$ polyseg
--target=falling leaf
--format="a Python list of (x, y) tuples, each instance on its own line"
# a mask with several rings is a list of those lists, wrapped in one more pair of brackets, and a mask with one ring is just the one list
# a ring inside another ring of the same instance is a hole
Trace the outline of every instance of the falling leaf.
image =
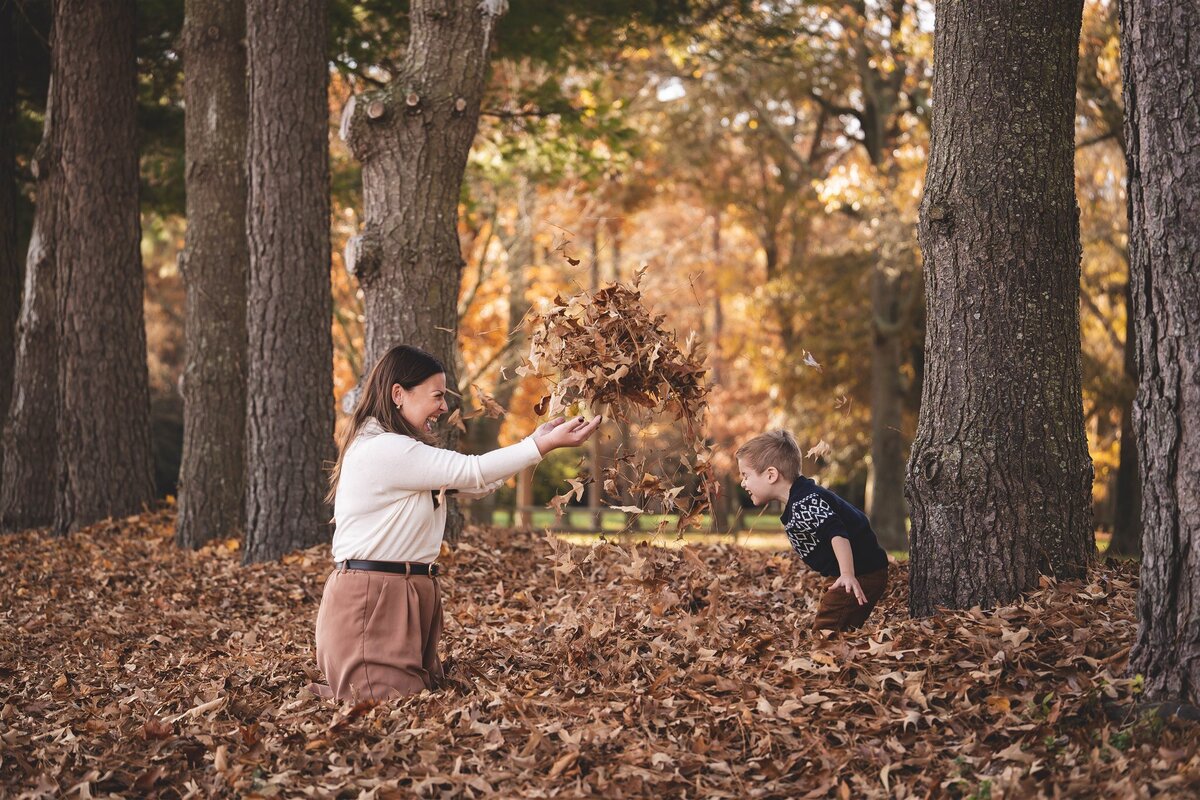
[(810, 459), (817, 458), (822, 458), (827, 456), (832, 452), (832, 448), (826, 441), (822, 439), (813, 447), (807, 452), (806, 457)]

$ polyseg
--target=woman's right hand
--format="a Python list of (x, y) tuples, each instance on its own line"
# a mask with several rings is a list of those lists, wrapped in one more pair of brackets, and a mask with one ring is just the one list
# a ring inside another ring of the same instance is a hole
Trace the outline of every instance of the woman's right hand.
[(575, 417), (565, 420), (560, 417), (543, 424), (534, 431), (533, 436), (535, 442), (543, 455), (557, 448), (578, 446), (588, 439), (604, 419), (602, 415), (598, 415), (585, 423), (583, 416)]

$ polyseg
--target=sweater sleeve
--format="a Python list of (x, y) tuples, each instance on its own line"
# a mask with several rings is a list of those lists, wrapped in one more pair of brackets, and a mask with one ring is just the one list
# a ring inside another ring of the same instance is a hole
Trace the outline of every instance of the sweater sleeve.
[(428, 445), (411, 437), (395, 434), (381, 434), (369, 442), (368, 458), (377, 484), (383, 488), (405, 491), (414, 491), (450, 489), (470, 491), (482, 490), (490, 484), (505, 480), (525, 468), (538, 463), (542, 456), (532, 436), (510, 446), (494, 450), (482, 455), (469, 455)]

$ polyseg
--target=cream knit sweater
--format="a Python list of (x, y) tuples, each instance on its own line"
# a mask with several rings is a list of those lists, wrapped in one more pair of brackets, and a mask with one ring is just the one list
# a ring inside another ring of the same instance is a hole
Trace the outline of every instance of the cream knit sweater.
[(476, 456), (433, 447), (408, 436), (385, 431), (374, 417), (368, 420), (345, 452), (334, 504), (335, 531), (331, 550), (335, 561), (358, 559), (431, 563), (439, 554), (446, 521), (446, 503), (434, 506), (432, 493), (445, 489), (457, 489), (460, 496), (480, 497), (498, 488), (501, 483), (523, 469), (538, 463), (543, 458), (532, 436), (513, 445)]

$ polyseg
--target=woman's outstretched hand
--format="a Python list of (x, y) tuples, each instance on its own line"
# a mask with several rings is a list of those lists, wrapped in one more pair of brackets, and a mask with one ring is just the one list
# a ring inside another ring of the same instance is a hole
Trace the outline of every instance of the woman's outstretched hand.
[(587, 440), (603, 420), (603, 415), (599, 415), (586, 422), (582, 416), (566, 419), (559, 417), (542, 424), (532, 434), (535, 442), (543, 455), (555, 449), (566, 447), (575, 447)]

